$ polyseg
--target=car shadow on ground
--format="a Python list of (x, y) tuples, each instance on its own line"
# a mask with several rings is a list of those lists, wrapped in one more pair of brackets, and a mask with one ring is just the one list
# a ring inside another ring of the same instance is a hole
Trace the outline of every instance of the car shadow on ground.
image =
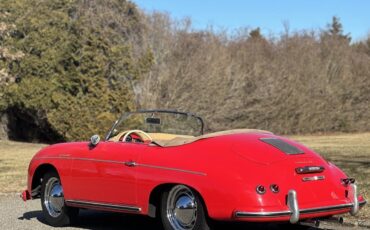
[(40, 211), (29, 211), (31, 212), (27, 212), (22, 215), (24, 216), (18, 217), (18, 220), (30, 220), (36, 218), (40, 221), (40, 218), (42, 218), (42, 212)]
[[(149, 217), (137, 215), (129, 215), (118, 213), (105, 212), (86, 210), (81, 210), (79, 216), (79, 220), (73, 227), (82, 229), (101, 230), (111, 229), (113, 230), (117, 229), (124, 230), (162, 230), (161, 226), (156, 220)], [(267, 230), (293, 229), (302, 230), (319, 230), (319, 228), (315, 228), (298, 225), (276, 224), (247, 223), (242, 223), (218, 222), (213, 224), (212, 230), (219, 230), (223, 229), (234, 230), (250, 229)], [(43, 224), (47, 225), (43, 216), (42, 211), (32, 211), (24, 213), (18, 220), (30, 220), (35, 218)]]

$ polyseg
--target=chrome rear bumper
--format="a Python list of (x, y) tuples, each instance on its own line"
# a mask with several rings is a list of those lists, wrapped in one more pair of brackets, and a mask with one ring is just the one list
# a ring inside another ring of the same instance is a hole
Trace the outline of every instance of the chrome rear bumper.
[(290, 217), (289, 220), (292, 223), (298, 223), (301, 214), (311, 214), (343, 210), (350, 208), (351, 215), (355, 215), (360, 210), (358, 209), (366, 204), (365, 200), (359, 202), (357, 196), (357, 189), (356, 185), (352, 184), (352, 189), (353, 193), (351, 196), (352, 203), (336, 205), (311, 208), (303, 209), (299, 209), (298, 204), (297, 194), (295, 190), (290, 190), (288, 193), (287, 205), (289, 210), (276, 211), (272, 212), (251, 212), (239, 211), (235, 212), (235, 217), (238, 218), (269, 218), (286, 217)]

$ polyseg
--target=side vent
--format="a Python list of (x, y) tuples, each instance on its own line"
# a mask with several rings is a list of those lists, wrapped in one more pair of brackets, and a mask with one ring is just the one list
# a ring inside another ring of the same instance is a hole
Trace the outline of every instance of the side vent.
[(274, 147), (285, 153), (289, 155), (299, 154), (303, 154), (304, 152), (304, 151), (295, 146), (292, 145), (280, 139), (274, 138), (260, 138), (261, 141), (273, 146)]

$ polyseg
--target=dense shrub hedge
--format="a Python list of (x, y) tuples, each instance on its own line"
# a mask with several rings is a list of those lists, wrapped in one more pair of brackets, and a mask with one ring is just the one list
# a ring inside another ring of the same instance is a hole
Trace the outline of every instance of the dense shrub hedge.
[(287, 27), (283, 33), (266, 37), (261, 34), (259, 29), (243, 28), (237, 31), (193, 30), (190, 20), (173, 20), (168, 14), (155, 12), (149, 13), (141, 12), (133, 3), (123, 0), (1, 0), (0, 5), (0, 114), (7, 114), (12, 139), (20, 137), (26, 140), (56, 141), (86, 139), (94, 133), (103, 135), (116, 117), (123, 111), (139, 108), (166, 108), (192, 111), (205, 117), (208, 131), (236, 128), (259, 128), (285, 134), (298, 133), (370, 131), (370, 38), (359, 41), (351, 41), (350, 34), (345, 34), (339, 19), (335, 17), (327, 27), (319, 30), (290, 31)]

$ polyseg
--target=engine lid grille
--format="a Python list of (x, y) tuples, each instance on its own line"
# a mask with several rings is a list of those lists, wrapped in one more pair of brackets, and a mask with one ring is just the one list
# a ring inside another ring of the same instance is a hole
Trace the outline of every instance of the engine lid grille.
[(292, 145), (280, 139), (276, 138), (260, 138), (261, 141), (273, 146), (274, 147), (285, 153), (289, 155), (302, 154), (304, 154), (304, 151), (295, 146)]

